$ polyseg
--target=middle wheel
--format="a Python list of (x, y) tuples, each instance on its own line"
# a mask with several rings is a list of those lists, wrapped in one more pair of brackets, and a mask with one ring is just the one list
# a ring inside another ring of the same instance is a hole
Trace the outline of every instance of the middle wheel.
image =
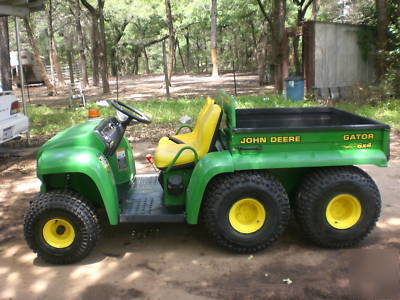
[(238, 172), (218, 177), (211, 182), (207, 190), (204, 200), (202, 214), (202, 220), (206, 228), (213, 238), (222, 246), (236, 252), (243, 253), (248, 253), (262, 250), (274, 242), (283, 232), (288, 222), (290, 214), (290, 210), (288, 196), (282, 185), (269, 173), (262, 171), (246, 171), (242, 172)]

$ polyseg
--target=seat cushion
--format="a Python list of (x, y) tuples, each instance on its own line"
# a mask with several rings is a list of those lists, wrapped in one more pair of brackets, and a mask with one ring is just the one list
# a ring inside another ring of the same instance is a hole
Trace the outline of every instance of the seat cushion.
[[(167, 168), (181, 148), (189, 145), (185, 144), (176, 144), (170, 140), (170, 143), (165, 143), (157, 147), (155, 153), (155, 163), (158, 168), (162, 169)], [(175, 163), (174, 166), (180, 166), (193, 163), (194, 161), (194, 153), (190, 150), (184, 150)]]
[[(155, 163), (158, 168), (167, 168), (179, 151), (181, 149), (186, 146), (192, 147), (196, 150), (199, 159), (207, 153), (209, 152), (215, 134), (220, 121), (221, 113), (222, 112), (220, 106), (213, 104), (204, 115), (199, 123), (198, 132), (197, 134), (192, 134), (192, 136), (184, 141), (184, 144), (177, 144), (169, 139), (168, 137), (164, 137), (160, 140), (155, 152)], [(194, 153), (190, 150), (184, 150), (175, 163), (174, 166), (179, 166), (189, 164), (194, 162)], [(179, 139), (179, 135), (175, 137)]]
[(210, 108), (211, 108), (215, 101), (209, 97), (208, 97), (204, 105), (198, 114), (196, 122), (192, 132), (183, 134), (174, 135), (173, 137), (178, 139), (185, 143), (190, 143), (192, 142), (196, 139), (199, 132), (199, 128), (201, 123), (203, 123), (203, 119), (207, 113)]

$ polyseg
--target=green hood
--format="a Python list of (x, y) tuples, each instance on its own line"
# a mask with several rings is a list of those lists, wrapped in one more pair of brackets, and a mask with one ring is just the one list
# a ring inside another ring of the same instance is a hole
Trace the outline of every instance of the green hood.
[(85, 147), (96, 148), (100, 152), (104, 152), (104, 145), (97, 136), (94, 132), (94, 128), (99, 124), (100, 120), (94, 121), (88, 121), (84, 123), (71, 127), (65, 130), (60, 132), (48, 141), (40, 148), (38, 152), (37, 157), (39, 159), (43, 152), (49, 150), (56, 148), (80, 148)]

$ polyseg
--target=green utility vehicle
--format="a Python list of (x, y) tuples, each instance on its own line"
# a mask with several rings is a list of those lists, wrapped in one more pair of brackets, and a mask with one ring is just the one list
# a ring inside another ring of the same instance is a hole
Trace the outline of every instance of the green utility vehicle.
[(191, 224), (202, 223), (218, 244), (235, 252), (250, 253), (261, 250), (272, 244), (285, 230), (292, 207), (298, 223), (307, 238), (321, 246), (334, 248), (349, 247), (363, 239), (374, 227), (380, 213), (381, 202), (377, 186), (366, 173), (353, 165), (372, 165), (386, 167), (389, 157), (389, 126), (334, 108), (325, 107), (305, 108), (236, 109), (234, 99), (223, 93), (214, 100), (208, 98), (198, 117), (194, 128), (188, 133), (180, 133), (184, 126), (173, 136), (162, 137), (156, 148), (154, 162), (159, 172), (137, 176), (132, 151), (124, 133), (128, 125), (136, 122), (151, 123), (145, 114), (119, 101), (110, 101), (118, 113), (118, 119), (113, 117), (86, 122), (61, 132), (41, 147), (37, 155), (37, 174), (42, 183), (39, 195), (31, 201), (24, 222), (24, 235), (31, 249), (47, 261), (54, 263), (71, 263), (86, 257), (98, 241), (100, 230), (97, 212), (104, 208), (110, 224), (149, 222), (153, 223), (184, 222)]

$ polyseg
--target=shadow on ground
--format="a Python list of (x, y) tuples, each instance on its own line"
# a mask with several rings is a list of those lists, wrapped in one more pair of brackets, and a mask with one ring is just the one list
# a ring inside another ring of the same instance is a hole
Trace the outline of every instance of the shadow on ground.
[[(293, 219), (283, 237), (269, 249), (253, 255), (237, 255), (218, 248), (205, 233), (201, 226), (191, 226), (184, 224), (162, 224), (103, 226), (103, 237), (92, 254), (80, 263), (66, 266), (55, 266), (47, 264), (30, 251), (23, 240), (22, 229), (23, 214), (29, 200), (38, 191), (39, 183), (35, 178), (35, 161), (31, 158), (20, 161), (12, 167), (0, 173), (0, 299), (162, 299), (353, 299), (362, 296), (362, 283), (359, 288), (354, 282), (378, 282), (380, 278), (387, 282), (393, 279), (398, 280), (397, 276), (373, 278), (353, 277), (353, 271), (359, 269), (358, 259), (371, 251), (379, 251), (381, 256), (378, 264), (371, 270), (354, 274), (378, 274), (381, 267), (389, 274), (390, 265), (398, 267), (400, 243), (400, 205), (398, 201), (400, 181), (400, 164), (392, 163), (389, 168), (365, 167), (377, 182), (382, 194), (383, 203), (382, 216), (378, 225), (371, 235), (356, 248), (343, 250), (330, 250), (318, 248), (305, 241)], [(152, 149), (150, 143), (136, 146), (136, 152), (142, 170), (151, 171), (151, 167), (145, 164), (143, 154)], [(385, 299), (395, 299), (391, 293)], [(389, 291), (384, 284), (377, 286)], [(386, 261), (382, 257), (389, 257)]]

